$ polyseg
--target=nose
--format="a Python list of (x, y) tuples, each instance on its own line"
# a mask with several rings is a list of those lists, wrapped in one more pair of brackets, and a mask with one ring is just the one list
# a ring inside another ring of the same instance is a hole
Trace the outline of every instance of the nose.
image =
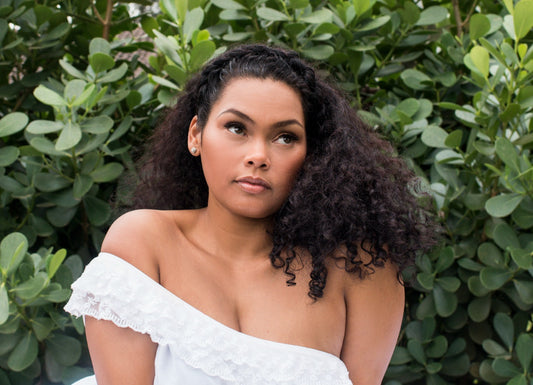
[(244, 161), (246, 165), (256, 168), (267, 169), (270, 167), (270, 158), (268, 152), (268, 145), (262, 141), (258, 141), (251, 143), (245, 156)]

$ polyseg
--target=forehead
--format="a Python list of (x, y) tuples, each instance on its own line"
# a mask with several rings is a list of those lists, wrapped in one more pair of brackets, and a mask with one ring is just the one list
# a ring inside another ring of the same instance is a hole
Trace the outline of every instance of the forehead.
[(211, 113), (217, 114), (227, 109), (232, 109), (245, 110), (244, 113), (254, 113), (262, 115), (266, 115), (267, 110), (269, 115), (275, 114), (284, 116), (284, 118), (299, 119), (303, 122), (304, 113), (299, 93), (290, 86), (281, 81), (271, 79), (247, 78), (236, 78), (229, 81), (224, 88), (212, 108)]

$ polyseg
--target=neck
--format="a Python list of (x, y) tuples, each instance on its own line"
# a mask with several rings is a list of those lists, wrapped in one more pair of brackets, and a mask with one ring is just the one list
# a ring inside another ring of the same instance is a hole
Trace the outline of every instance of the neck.
[(201, 213), (198, 224), (202, 229), (202, 247), (211, 254), (221, 258), (229, 258), (232, 260), (237, 260), (266, 259), (272, 248), (272, 244), (271, 237), (268, 232), (272, 225), (272, 218), (257, 219), (244, 217), (235, 215), (221, 208), (208, 205)]

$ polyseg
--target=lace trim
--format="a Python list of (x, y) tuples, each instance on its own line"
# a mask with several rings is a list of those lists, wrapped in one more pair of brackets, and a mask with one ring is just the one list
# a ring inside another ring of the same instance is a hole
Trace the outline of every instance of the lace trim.
[(128, 327), (140, 333), (148, 334), (155, 343), (168, 346), (172, 353), (194, 368), (200, 369), (210, 376), (217, 377), (231, 383), (262, 384), (306, 384), (351, 385), (345, 365), (340, 359), (328, 353), (304, 347), (270, 341), (247, 335), (230, 328), (211, 318), (185, 302), (123, 259), (107, 253), (101, 253), (86, 268), (82, 276), (72, 285), (73, 293), (64, 309), (77, 317), (85, 315), (114, 322), (118, 327)]

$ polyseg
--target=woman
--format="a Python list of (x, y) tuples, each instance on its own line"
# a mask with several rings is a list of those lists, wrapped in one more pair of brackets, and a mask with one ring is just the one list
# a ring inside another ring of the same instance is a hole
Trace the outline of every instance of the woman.
[(102, 254), (91, 262), (73, 288), (73, 295), (66, 309), (73, 314), (85, 316), (87, 338), (98, 384), (288, 384), (361, 385), (380, 384), (395, 346), (402, 319), (405, 295), (398, 274), (418, 252), (432, 245), (431, 222), (409, 192), (408, 183), (414, 178), (400, 159), (393, 157), (391, 147), (365, 127), (340, 93), (321, 80), (295, 53), (259, 45), (234, 48), (211, 61), (189, 82), (176, 105), (155, 133), (141, 171), (141, 183), (135, 194), (135, 206), (152, 210), (135, 210), (124, 215), (112, 225), (102, 246)]

